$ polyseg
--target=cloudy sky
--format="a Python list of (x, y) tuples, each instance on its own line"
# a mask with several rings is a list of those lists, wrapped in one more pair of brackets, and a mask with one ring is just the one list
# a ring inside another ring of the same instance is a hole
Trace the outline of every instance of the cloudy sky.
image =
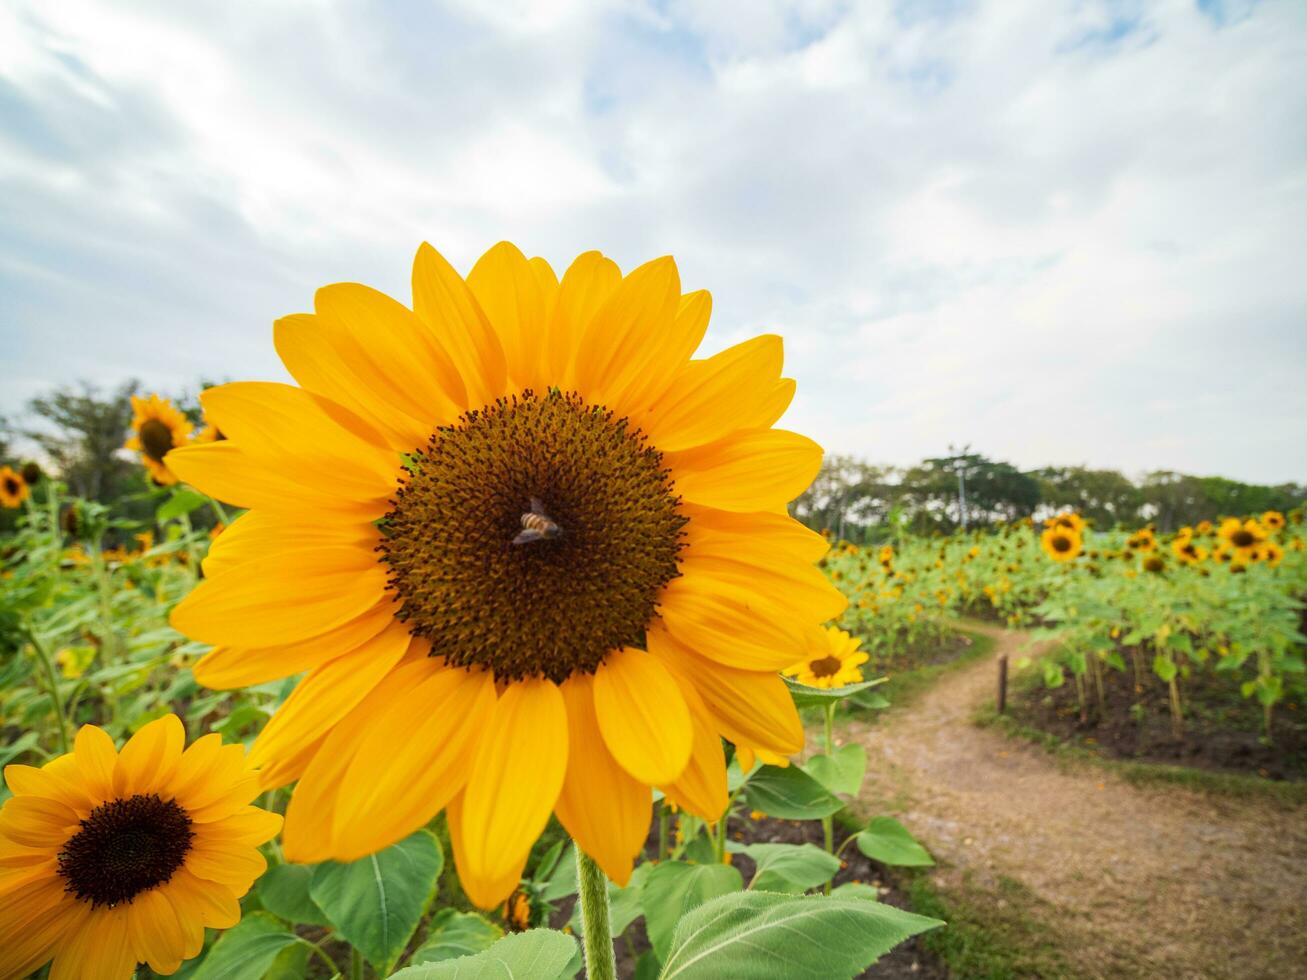
[(684, 286), (714, 293), (713, 351), (762, 330), (783, 333), (799, 394), (785, 422), (834, 450), (902, 464), (962, 443), (1023, 466), (1088, 463), (1133, 473), (1161, 467), (1259, 481), (1307, 480), (1307, 3), (1284, 0), (810, 2), (528, 2), (192, 4), (21, 0), (0, 5), (0, 413), (15, 416), (32, 395), (79, 378), (110, 384), (130, 376), (169, 391), (200, 378), (284, 378), (270, 343), (274, 318), (310, 308), (315, 287), (358, 279), (406, 299), (412, 252), (425, 238), (465, 271), (484, 248), (505, 237), (563, 269), (577, 252), (600, 247), (626, 268), (663, 253), (676, 255)]

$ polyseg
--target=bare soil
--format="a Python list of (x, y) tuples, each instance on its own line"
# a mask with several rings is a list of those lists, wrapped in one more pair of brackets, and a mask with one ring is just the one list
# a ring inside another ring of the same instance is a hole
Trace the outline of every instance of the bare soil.
[(1203, 793), (1176, 785), (1135, 785), (1093, 766), (1067, 767), (1043, 749), (976, 726), (970, 721), (976, 708), (994, 695), (997, 655), (1029, 655), (1023, 634), (973, 622), (968, 627), (998, 639), (992, 655), (947, 675), (910, 707), (878, 723), (851, 721), (841, 729), (842, 739), (859, 741), (868, 748), (869, 770), (859, 807), (869, 815), (892, 810), (941, 862), (931, 880), (944, 895), (989, 893), (996, 908), (1028, 896), (1026, 914), (1041, 921), (1068, 966), (1064, 972), (1030, 976), (1213, 978), (1307, 978), (1307, 809), (1260, 795), (1241, 797)]
[(1137, 686), (1132, 672), (1105, 671), (1103, 705), (1092, 694), (1082, 715), (1073, 683), (1049, 690), (1040, 683), (1014, 693), (1010, 703), (1013, 716), (1023, 724), (1078, 743), (1108, 757), (1176, 764), (1217, 771), (1241, 773), (1274, 780), (1307, 779), (1307, 713), (1295, 697), (1278, 704), (1272, 723), (1273, 741), (1262, 739), (1263, 717), (1259, 702), (1241, 697), (1237, 682), (1202, 671), (1180, 681), (1185, 720), (1183, 733), (1177, 737), (1172, 728), (1167, 688), (1148, 671), (1144, 683)]

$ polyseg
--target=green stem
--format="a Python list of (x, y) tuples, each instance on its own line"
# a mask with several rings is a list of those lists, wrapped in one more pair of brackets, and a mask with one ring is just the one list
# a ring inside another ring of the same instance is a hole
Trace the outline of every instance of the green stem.
[[(837, 702), (832, 701), (825, 703), (824, 710), (825, 715), (824, 736), (825, 753), (829, 757), (833, 757), (834, 745), (833, 731), (834, 719), (834, 714)], [(825, 849), (829, 853), (833, 853), (833, 816), (829, 815), (822, 818), (822, 823)], [(831, 892), (831, 880), (825, 882), (824, 891), (828, 896)]]
[(309, 940), (296, 935), (295, 940), (306, 946), (317, 956), (321, 959), (324, 964), (329, 970), (328, 976), (339, 976), (339, 971), (336, 965), (319, 945)]
[(70, 736), (68, 723), (58, 691), (58, 682), (54, 664), (47, 649), (38, 637), (35, 631), (28, 627), (26, 631), (46, 674), (49, 687), (49, 694), (57, 721), (61, 753), (66, 755), (70, 749)]
[(363, 980), (363, 960), (360, 951), (356, 948), (351, 947), (350, 970), (351, 980)]
[(230, 524), (230, 519), (227, 512), (220, 502), (210, 497), (208, 501), (212, 511), (219, 522), (225, 527)]
[(185, 534), (186, 549), (185, 550), (186, 566), (193, 580), (198, 580), (199, 575), (195, 552), (195, 533), (189, 514), (181, 514), (181, 521)]
[(611, 932), (608, 891), (606, 878), (596, 863), (577, 845), (576, 850), (578, 893), (583, 934), (587, 980), (616, 980), (615, 957)]

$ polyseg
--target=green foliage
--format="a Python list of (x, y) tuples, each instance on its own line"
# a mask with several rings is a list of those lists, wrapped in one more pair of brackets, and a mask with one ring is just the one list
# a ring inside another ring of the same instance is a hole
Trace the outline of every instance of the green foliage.
[(503, 929), (483, 916), (476, 913), (464, 913), (451, 908), (443, 908), (433, 915), (429, 924), (426, 941), (415, 952), (410, 963), (414, 965), (439, 962), (460, 957), (473, 955), (487, 949), (504, 935)]
[(193, 975), (196, 980), (247, 980), (247, 978), (264, 976), (283, 951), (299, 942), (298, 938), (273, 917), (256, 911), (244, 917), (240, 923), (223, 933)]
[(576, 941), (562, 932), (543, 929), (536, 929), (505, 936), (475, 955), (407, 967), (391, 975), (398, 980), (515, 980), (520, 977), (535, 980), (561, 980), (572, 975), (570, 968), (578, 951)]
[(742, 890), (743, 882), (739, 871), (726, 864), (692, 864), (680, 861), (665, 861), (653, 866), (645, 879), (642, 898), (648, 936), (656, 956), (661, 960), (667, 957), (676, 925), (688, 912), (707, 901), (722, 895)]
[(935, 863), (929, 854), (896, 819), (886, 816), (880, 816), (871, 820), (866, 830), (857, 834), (856, 843), (860, 851), (867, 856), (884, 864), (894, 866), (931, 866)]
[(797, 766), (782, 767), (763, 766), (745, 783), (744, 796), (751, 807), (775, 817), (798, 820), (817, 819), (828, 816), (843, 808), (843, 803), (819, 782)]

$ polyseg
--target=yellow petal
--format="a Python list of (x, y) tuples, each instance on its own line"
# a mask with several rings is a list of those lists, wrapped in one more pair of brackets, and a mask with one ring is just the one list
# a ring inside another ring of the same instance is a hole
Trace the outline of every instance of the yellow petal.
[(690, 718), (678, 685), (660, 662), (645, 651), (626, 648), (609, 654), (594, 674), (595, 708), (599, 726), (609, 751), (632, 776), (645, 784), (659, 784), (674, 781), (688, 762), (692, 741)]
[(324, 511), (336, 520), (372, 521), (383, 516), (389, 508), (387, 503), (373, 500), (361, 501), (337, 494), (312, 489), (287, 477), (283, 472), (255, 459), (230, 442), (224, 441), (208, 444), (188, 446), (174, 450), (167, 455), (167, 465), (177, 477), (216, 499), (244, 508), (258, 508), (276, 512), (302, 515), (307, 511)]
[(486, 727), (462, 801), (462, 829), (466, 863), (458, 870), (470, 897), (485, 896), (508, 875), (521, 866), (547, 821), (561, 790), (568, 754), (567, 712), (560, 690), (549, 680), (531, 679), (511, 682), (503, 692)]
[(705, 589), (710, 582), (713, 588), (768, 602), (781, 614), (814, 623), (819, 623), (839, 617), (848, 606), (848, 599), (815, 565), (778, 561), (775, 556), (767, 564), (739, 561), (730, 558), (695, 554), (691, 552), (683, 557), (680, 564), (681, 574), (687, 578), (704, 579)]
[(810, 484), (820, 468), (822, 452), (818, 445), (804, 436), (782, 430), (760, 430), (737, 434), (716, 443), (666, 455), (665, 462), (672, 469), (676, 490), (685, 500), (725, 510), (746, 511), (777, 509), (796, 497)]
[(634, 862), (643, 849), (651, 817), (651, 794), (649, 786), (641, 783), (620, 766), (607, 749), (595, 711), (593, 677), (579, 672), (561, 686), (568, 713), (569, 745), (577, 748), (569, 752), (567, 770), (554, 812), (581, 849), (596, 861), (608, 877), (620, 886), (625, 886), (629, 880)]
[(185, 942), (185, 937), (172, 905), (156, 888), (138, 894), (127, 907), (127, 927), (135, 961), (148, 963), (153, 971), (166, 975), (171, 974), (179, 967)]
[(345, 625), (375, 607), (385, 594), (387, 573), (375, 556), (360, 548), (324, 547), (271, 554), (242, 564), (221, 575), (201, 582), (173, 611), (169, 620), (174, 628), (192, 638), (214, 644), (253, 647), (294, 643)]
[(452, 849), (461, 885), (466, 895), (473, 904), (482, 909), (491, 909), (503, 903), (518, 885), (522, 877), (529, 851), (522, 853), (516, 860), (503, 862), (504, 870), (498, 874), (492, 875), (484, 871), (471, 872), (472, 864), (468, 857), (465, 836), (466, 823), (464, 815), (463, 794), (459, 794), (450, 804), (446, 811)]
[(455, 668), (435, 672), (396, 697), (386, 711), (378, 715), (358, 745), (344, 781), (353, 791), (340, 795), (333, 823), (333, 853), (337, 860), (350, 861), (393, 844), (429, 822), (466, 783), (480, 742), (482, 722), (495, 711), (495, 687), (489, 673)]
[(292, 755), (297, 748), (323, 734), (364, 698), (394, 667), (408, 650), (410, 638), (406, 626), (396, 620), (374, 640), (354, 652), (337, 658), (314, 669), (303, 679), (258, 736), (251, 751), (250, 763), (260, 769), (265, 786), (278, 785), (275, 764), (283, 756)]
[(0, 923), (0, 977), (11, 980), (34, 974), (40, 966), (50, 960), (80, 929), (90, 912), (89, 904), (75, 900), (62, 891), (63, 880), (53, 877), (24, 897), (14, 910), (7, 911)]
[(200, 843), (243, 843), (254, 847), (275, 837), (282, 827), (283, 819), (279, 814), (246, 805), (231, 815), (220, 820), (196, 825), (194, 829), (196, 841)]
[(675, 579), (663, 590), (659, 610), (670, 633), (692, 650), (717, 662), (742, 669), (779, 671), (801, 659), (806, 648), (798, 624), (775, 619), (771, 604), (748, 600), (744, 595), (724, 595), (702, 590), (699, 584), (689, 579)]
[(226, 527), (218, 538), (213, 541), (203, 562), (203, 569), (206, 577), (213, 577), (247, 561), (262, 557), (273, 551), (277, 552), (327, 546), (373, 549), (380, 543), (380, 531), (369, 521), (326, 521), (278, 512), (260, 511), (246, 512)]
[(100, 728), (92, 725), (82, 725), (75, 738), (74, 752), (87, 793), (96, 804), (113, 797), (113, 777), (117, 759), (117, 750), (110, 736)]
[(185, 730), (176, 715), (168, 714), (147, 724), (135, 733), (123, 747), (116, 764), (113, 781), (115, 796), (122, 797), (158, 792), (167, 787), (177, 770), (185, 742)]
[(207, 687), (223, 690), (248, 686), (293, 675), (311, 669), (370, 642), (393, 621), (393, 609), (389, 600), (384, 600), (355, 619), (336, 627), (326, 634), (279, 646), (254, 648), (242, 647), (217, 647), (200, 659), (192, 668), (196, 680)]
[(243, 845), (212, 843), (195, 843), (185, 857), (186, 866), (196, 877), (234, 886), (242, 893), (267, 869), (267, 862), (255, 848)]
[(69, 929), (67, 942), (58, 946), (50, 973), (50, 980), (121, 980), (132, 975), (136, 964), (130, 941), (127, 922), (128, 906), (122, 905), (115, 908), (103, 907), (91, 910), (77, 929)]
[(575, 384), (575, 362), (592, 321), (621, 283), (622, 277), (617, 265), (596, 250), (579, 255), (566, 271), (560, 284), (548, 334), (549, 340), (545, 354), (546, 368), (550, 377), (558, 378), (560, 386), (571, 389)]
[(788, 688), (777, 673), (739, 670), (702, 658), (671, 637), (664, 628), (652, 628), (647, 635), (650, 653), (663, 662), (683, 686), (692, 686), (697, 692), (718, 731), (737, 744), (754, 745), (788, 754), (800, 751), (804, 742), (804, 731)]
[(415, 257), (412, 278), (414, 308), (418, 316), (432, 329), (463, 379), (466, 387), (468, 407), (482, 407), (506, 393), (506, 359), (500, 340), (466, 283), (446, 260), (430, 244), (422, 243)]
[(675, 782), (661, 787), (668, 799), (689, 812), (713, 823), (727, 810), (728, 798), (724, 749), (705, 708), (693, 689), (682, 689), (692, 717), (694, 733), (694, 743), (689, 763)]
[(642, 423), (652, 442), (665, 452), (681, 450), (720, 440), (736, 430), (749, 427), (742, 419), (760, 414), (776, 386), (783, 361), (782, 341), (777, 335), (765, 335), (743, 342), (704, 360), (690, 362), (676, 377)]
[(59, 801), (84, 818), (99, 801), (93, 801), (81, 783), (80, 769), (73, 754), (69, 753), (53, 760), (40, 768), (14, 764), (5, 767), (4, 772), (5, 783), (13, 794), (43, 796)]
[(505, 353), (509, 379), (519, 388), (538, 386), (543, 379), (542, 353), (547, 325), (546, 295), (539, 279), (525, 256), (511, 243), (501, 241), (483, 255), (468, 274), (467, 284), (499, 337)]
[(830, 544), (822, 536), (788, 515), (767, 512), (737, 513), (682, 502), (681, 509), (689, 521), (684, 530), (687, 554), (717, 556), (764, 564), (780, 556), (803, 563), (814, 563), (828, 552)]
[(197, 878), (183, 867), (175, 873), (169, 884), (197, 914), (205, 926), (218, 929), (225, 929), (235, 925), (240, 919), (240, 907), (236, 897), (228, 887), (222, 884)]
[(75, 811), (62, 803), (44, 797), (30, 796), (16, 796), (7, 801), (0, 813), (0, 834), (21, 845), (37, 848), (60, 848), (79, 828), (79, 819)]

